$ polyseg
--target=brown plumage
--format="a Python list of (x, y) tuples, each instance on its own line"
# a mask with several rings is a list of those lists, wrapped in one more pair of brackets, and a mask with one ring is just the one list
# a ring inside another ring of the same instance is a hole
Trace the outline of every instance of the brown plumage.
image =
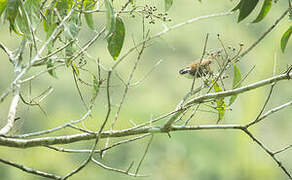
[(187, 67), (179, 71), (179, 74), (186, 76), (188, 78), (193, 79), (194, 77), (198, 78), (203, 77), (209, 74), (211, 74), (213, 73), (210, 67), (210, 65), (212, 61), (218, 54), (219, 53), (214, 53), (216, 54), (213, 54), (207, 58), (199, 59), (196, 60), (191, 64)]

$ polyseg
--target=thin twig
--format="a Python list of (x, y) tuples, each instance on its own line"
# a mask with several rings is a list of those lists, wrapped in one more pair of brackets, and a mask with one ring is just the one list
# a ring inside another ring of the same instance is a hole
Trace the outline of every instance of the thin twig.
[(80, 119), (76, 120), (72, 120), (68, 122), (54, 128), (45, 130), (43, 131), (39, 131), (25, 134), (19, 135), (15, 135), (12, 137), (19, 138), (25, 138), (34, 136), (38, 136), (46, 134), (52, 133), (65, 128), (68, 127), (69, 127), (70, 124), (76, 124), (81, 122), (85, 120), (91, 113), (91, 109), (89, 109)]
[[(271, 84), (270, 90), (266, 100), (265, 101), (265, 102), (260, 112), (256, 118), (255, 122), (256, 121), (258, 121), (258, 120), (262, 114), (266, 107), (271, 97), (273, 91), (276, 84), (276, 82), (275, 82)], [(277, 75), (276, 74), (276, 66), (277, 62), (276, 53), (274, 56), (274, 61), (273, 76)]]
[(150, 146), (150, 145), (152, 142), (154, 135), (152, 134), (148, 143), (142, 157), (140, 161), (139, 162), (139, 163), (135, 172), (135, 176), (137, 176), (140, 168), (144, 159), (145, 158)]
[(270, 115), (274, 113), (287, 107), (292, 105), (292, 101), (289, 102), (284, 104), (283, 104), (272, 109), (268, 111), (264, 114), (258, 118), (246, 125), (246, 127), (249, 127), (261, 121)]
[(205, 38), (204, 47), (203, 45), (203, 50), (200, 60), (199, 65), (197, 67), (195, 75), (193, 79), (191, 87), (190, 92), (192, 92), (194, 88), (195, 80), (199, 71), (200, 66), (202, 62), (203, 58), (205, 55), (206, 50), (207, 46), (208, 39), (209, 35), (209, 33), (207, 33)]
[[(138, 140), (146, 137), (152, 134), (148, 133), (147, 134), (143, 134), (143, 135), (128, 139), (120, 141), (116, 143), (112, 144), (112, 145), (102, 149), (98, 150), (94, 150), (94, 153), (98, 153), (102, 152), (106, 150), (108, 150), (121, 145), (124, 144)], [(46, 146), (46, 147), (60, 152), (73, 153), (88, 153), (92, 151), (91, 149), (69, 149), (61, 148), (53, 146)]]
[(130, 173), (126, 170), (127, 171), (123, 170), (122, 170), (110, 167), (105, 165), (93, 158), (91, 160), (97, 165), (100, 167), (101, 167), (107, 170), (115, 172), (124, 174), (135, 177), (147, 177), (147, 175), (143, 175)]
[(290, 179), (292, 179), (292, 177), (290, 173), (288, 171), (282, 164), (280, 161), (271, 150), (270, 150), (260, 141), (249, 131), (245, 128), (241, 129), (255, 142), (272, 158), (278, 165), (282, 170), (289, 178)]
[(274, 152), (273, 154), (275, 155), (283, 152), (291, 148), (292, 148), (292, 145), (288, 145), (290, 146), (287, 146), (279, 150)]
[(5, 160), (0, 158), (0, 162), (1, 162), (10, 166), (12, 166), (21, 170), (25, 172), (39, 176), (48, 178), (53, 179), (60, 180), (63, 178), (60, 176), (58, 176), (54, 174), (52, 174), (38, 170), (25, 166), (21, 164), (19, 164), (9, 161)]
[(211, 18), (225, 16), (233, 14), (234, 13), (229, 11), (227, 12), (226, 12), (214, 14), (203, 16), (196, 17), (183, 22), (179, 23), (168, 28), (166, 28), (160, 32), (140, 42), (134, 47), (130, 48), (125, 54), (120, 57), (112, 67), (112, 69), (115, 69), (128, 55), (129, 54), (136, 49), (136, 47), (143, 45), (143, 43), (147, 42), (153, 39), (158, 38), (163, 35), (173, 30), (177, 29), (181, 27), (192, 23), (198, 21), (206, 19), (210, 19)]

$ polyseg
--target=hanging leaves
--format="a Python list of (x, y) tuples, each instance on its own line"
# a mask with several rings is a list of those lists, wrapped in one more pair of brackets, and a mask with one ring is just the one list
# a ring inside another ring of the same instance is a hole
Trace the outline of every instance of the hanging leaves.
[(43, 26), (44, 30), (47, 34), (47, 38), (49, 38), (52, 33), (57, 26), (57, 19), (55, 15), (55, 13), (53, 9), (53, 7), (48, 7), (45, 11), (44, 15), (45, 15), (46, 18), (43, 21)]
[(272, 6), (272, 4), (273, 0), (265, 0), (262, 7), (260, 12), (257, 17), (252, 23), (256, 23), (261, 21), (268, 13)]
[(92, 73), (90, 73), (91, 79), (92, 77), (93, 89), (91, 97), (91, 101), (95, 101), (94, 100), (97, 96), (99, 92), (100, 86), (102, 84), (102, 80), (99, 81), (98, 77)]
[[(225, 113), (226, 107), (225, 103), (224, 98), (220, 97), (218, 98), (216, 98), (216, 105), (217, 105), (216, 109), (218, 113), (218, 117), (217, 122), (218, 124), (223, 118)], [(218, 83), (212, 80), (213, 83), (215, 83), (213, 87), (215, 92), (221, 92), (222, 90)]]
[(9, 25), (10, 31), (14, 31), (16, 34), (21, 35), (22, 35), (17, 29), (16, 25), (15, 24), (15, 20), (18, 13), (18, 8), (20, 4), (18, 0), (8, 0), (6, 4), (6, 9), (5, 20), (6, 18), (9, 22)]
[(116, 23), (116, 19), (114, 11), (111, 3), (110, 0), (105, 0), (106, 16), (106, 28), (105, 35), (106, 33), (105, 37), (108, 38), (115, 30)]
[(281, 41), (281, 49), (284, 54), (284, 52), (285, 50), (289, 39), (291, 35), (292, 31), (292, 26), (290, 26), (282, 36)]
[(54, 65), (53, 62), (50, 58), (47, 62), (47, 66), (48, 72), (52, 77), (57, 78), (56, 72), (54, 68), (53, 69)]
[(122, 48), (125, 36), (125, 27), (123, 21), (120, 17), (117, 17), (116, 20), (116, 26), (114, 31), (111, 36), (107, 39), (108, 44), (107, 48), (114, 60), (116, 60), (119, 55)]
[[(90, 29), (94, 30), (94, 23), (92, 13), (85, 13), (84, 16), (87, 24)], [(93, 0), (85, 0), (84, 3), (84, 7), (85, 11), (93, 10), (94, 8), (94, 4), (95, 4)]]
[[(240, 87), (241, 87), (241, 80), (242, 78), (241, 73), (239, 69), (236, 65), (236, 64), (233, 63), (233, 80), (232, 89), (234, 89)], [(237, 97), (237, 95), (234, 95), (230, 97), (228, 106), (231, 106), (235, 101)]]
[(0, 0), (0, 17), (4, 11), (6, 7), (7, 2), (6, 1), (8, 0)]
[(255, 8), (258, 3), (259, 0), (241, 0), (238, 5), (234, 8), (231, 10), (234, 11), (239, 10), (238, 23), (247, 17)]
[(16, 26), (21, 34), (25, 36), (28, 39), (33, 39), (32, 36), (31, 31), (33, 31), (36, 29), (39, 22), (39, 20), (40, 0), (25, 0), (23, 7), (21, 4), (19, 12), (15, 20), (16, 24)]

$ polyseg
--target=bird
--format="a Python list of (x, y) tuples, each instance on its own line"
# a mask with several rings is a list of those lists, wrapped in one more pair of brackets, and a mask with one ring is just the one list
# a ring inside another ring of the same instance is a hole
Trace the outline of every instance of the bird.
[(212, 62), (212, 60), (221, 52), (217, 51), (219, 52), (213, 53), (208, 57), (206, 58), (201, 58), (197, 59), (191, 64), (188, 66), (184, 68), (179, 71), (179, 74), (182, 75), (187, 78), (190, 79), (205, 77), (207, 75), (211, 75), (213, 74), (213, 70), (212, 72), (210, 65)]

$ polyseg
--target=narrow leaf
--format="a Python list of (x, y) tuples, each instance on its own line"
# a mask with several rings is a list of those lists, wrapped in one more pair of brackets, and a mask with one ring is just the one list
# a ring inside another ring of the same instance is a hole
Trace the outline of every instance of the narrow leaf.
[(22, 35), (18, 30), (15, 24), (15, 19), (19, 11), (18, 12), (18, 8), (20, 4), (18, 0), (8, 0), (6, 4), (7, 8), (6, 9), (6, 13), (5, 18), (8, 19), (10, 27), (9, 27), (11, 32), (11, 30), (14, 31), (16, 34), (21, 35)]
[(93, 89), (91, 97), (91, 101), (95, 101), (94, 100), (98, 94), (99, 93), (99, 89), (101, 88), (99, 88), (102, 82), (99, 82), (98, 78), (92, 73), (90, 73), (90, 75), (92, 79), (93, 85)]
[[(236, 65), (237, 64), (233, 64), (233, 74), (234, 72), (233, 79), (233, 86), (232, 84), (233, 89), (240, 87), (241, 87), (241, 83), (240, 83), (242, 78), (241, 73), (239, 69)], [(234, 95), (230, 97), (228, 106), (231, 106), (235, 101), (237, 97), (237, 95)]]
[[(92, 13), (85, 13), (84, 16), (87, 24), (90, 29), (94, 30), (94, 23)], [(84, 1), (84, 6), (86, 11), (91, 10), (95, 9), (94, 8), (94, 1), (90, 1), (86, 0), (88, 1)]]
[(90, 29), (94, 30), (94, 24), (93, 17), (91, 13), (87, 13), (85, 14), (84, 15), (85, 19), (87, 24)]
[(6, 7), (7, 2), (6, 1), (8, 0), (0, 0), (0, 16), (1, 16)]
[(75, 44), (72, 44), (68, 45), (65, 49), (65, 57), (66, 55), (65, 63), (68, 68), (70, 64), (71, 65), (72, 56), (74, 53), (74, 46), (73, 45)]
[(237, 7), (235, 7), (231, 10), (232, 12), (240, 9), (241, 5), (243, 0), (242, 0), (235, 6)]
[(165, 0), (164, 4), (165, 2), (165, 11), (168, 11), (171, 7), (173, 3), (173, 0)]
[(281, 39), (281, 49), (284, 54), (284, 52), (285, 50), (289, 39), (291, 35), (292, 31), (292, 26), (290, 26), (282, 36)]
[(47, 34), (47, 38), (50, 37), (50, 36), (54, 30), (57, 26), (57, 21), (54, 11), (49, 6), (48, 10), (47, 8), (44, 14), (46, 18), (46, 19), (43, 20), (43, 26), (44, 30)]
[(116, 23), (116, 19), (114, 11), (111, 3), (110, 0), (105, 0), (106, 16), (106, 25), (105, 38), (108, 38), (111, 33), (114, 32)]
[(116, 60), (119, 55), (122, 48), (125, 36), (125, 27), (123, 22), (121, 18), (119, 17), (117, 17), (116, 20), (116, 26), (115, 30), (112, 34), (107, 40), (108, 44), (107, 48), (114, 60)]
[(7, 5), (6, 18), (10, 20), (11, 19), (15, 19), (18, 12), (18, 9), (19, 5), (20, 5), (18, 0), (8, 0), (6, 4)]
[(26, 0), (24, 6), (30, 20), (31, 26), (31, 28), (35, 29), (37, 26), (39, 22), (39, 16), (40, 12), (39, 14), (40, 8), (40, 0)]
[(240, 2), (240, 6), (239, 10), (240, 10), (238, 18), (238, 23), (247, 17), (255, 8), (259, 0), (243, 0)]
[(268, 13), (272, 6), (272, 4), (273, 0), (265, 0), (260, 12), (257, 17), (252, 23), (256, 23), (261, 21)]
[(55, 66), (53, 65), (55, 64), (53, 64), (51, 59), (50, 58), (47, 62), (47, 66), (48, 72), (52, 77), (57, 78), (57, 77), (55, 69), (49, 69)]
[[(217, 108), (216, 108), (218, 112), (218, 116), (217, 123), (221, 121), (223, 119), (225, 112), (226, 107), (225, 103), (224, 98), (216, 98), (216, 100)], [(221, 92), (222, 90), (220, 86), (217, 84), (219, 83), (217, 83), (212, 80), (213, 82), (214, 83), (215, 83), (213, 87), (216, 93), (217, 92)]]

